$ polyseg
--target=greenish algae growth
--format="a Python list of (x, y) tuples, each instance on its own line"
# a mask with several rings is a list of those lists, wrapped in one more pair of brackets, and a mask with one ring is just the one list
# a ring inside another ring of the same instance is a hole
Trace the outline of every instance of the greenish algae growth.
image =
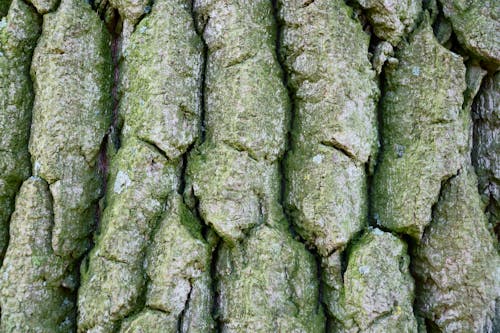
[(23, 183), (16, 200), (16, 209), (12, 216), (10, 232), (10, 241), (0, 273), (0, 304), (2, 312), (0, 331), (5, 332), (26, 332), (41, 333), (45, 332), (66, 333), (74, 330), (75, 318), (74, 290), (75, 286), (75, 271), (71, 272), (70, 262), (56, 255), (52, 248), (52, 229), (54, 225), (51, 196), (47, 183), (40, 178), (32, 177)]
[(14, 207), (14, 198), (22, 182), (29, 177), (31, 168), (28, 147), (29, 133), (34, 95), (29, 72), (32, 54), (41, 30), (41, 19), (35, 11), (21, 0), (15, 0), (12, 4), (8, 15), (0, 21), (0, 172), (0, 261), (7, 247), (8, 235), (8, 222)]
[(110, 37), (103, 23), (87, 3), (80, 0), (63, 0), (57, 11), (44, 16), (43, 31), (33, 57), (31, 70), (34, 80), (35, 98), (29, 148), (32, 158), (33, 174), (47, 180), (53, 198), (54, 222), (52, 245), (57, 255), (68, 258), (79, 258), (88, 248), (90, 242), (89, 235), (94, 221), (95, 207), (101, 194), (102, 181), (97, 174), (97, 161), (101, 144), (111, 121), (111, 77), (112, 70), (110, 48)]
[[(58, 8), (58, 6), (62, 0), (27, 0), (27, 2), (32, 4), (36, 9), (38, 13), (43, 15), (52, 12)], [(82, 3), (86, 3), (83, 0)]]
[(120, 69), (122, 98), (119, 116), (126, 119), (122, 134), (124, 140), (132, 136), (153, 144), (160, 149), (171, 159), (175, 159), (185, 153), (199, 135), (201, 108), (201, 97), (200, 90), (203, 61), (203, 45), (200, 38), (196, 33), (190, 12), (189, 1), (178, 0), (174, 1), (160, 1), (154, 5), (151, 13), (141, 21), (132, 35), (123, 54), (123, 65)]
[(162, 1), (155, 3), (150, 14), (143, 18), (129, 38), (123, 50), (120, 72), (120, 87), (122, 95), (119, 112), (124, 124), (121, 138), (122, 146), (111, 161), (105, 208), (99, 233), (87, 264), (82, 266), (82, 282), (78, 302), (79, 309), (78, 332), (176, 332), (179, 326), (184, 331), (202, 332), (211, 331), (213, 324), (211, 313), (213, 296), (210, 286), (210, 268), (211, 248), (200, 234), (201, 225), (183, 204), (177, 192), (181, 188), (182, 157), (198, 138), (201, 108), (202, 40), (196, 35), (188, 1), (174, 1)]
[[(0, 332), (76, 332), (103, 333), (130, 332), (408, 332), (464, 332), (493, 333), (500, 330), (500, 259), (493, 233), (499, 231), (498, 118), (498, 5), (492, 0), (427, 1), (359, 0), (354, 11), (342, 0), (157, 0), (63, 0), (58, 10), (59, 0), (11, 0), (0, 0), (0, 139), (0, 253), (6, 252), (0, 272)], [(378, 79), (384, 80), (380, 113), (383, 150), (378, 160), (377, 123)], [(121, 130), (121, 147), (109, 147), (110, 137)], [(388, 231), (366, 227), (368, 216)], [(412, 263), (402, 234), (410, 235)], [(113, 105), (118, 108), (118, 123), (111, 126)], [(413, 32), (417, 16), (423, 16), (423, 23)], [(427, 13), (421, 14), (421, 6), (432, 11), (432, 24)], [(379, 161), (371, 190), (370, 174)], [(470, 154), (480, 181), (471, 170)], [(469, 119), (473, 103), (474, 132)], [(97, 227), (93, 243), (89, 235)]]
[(466, 87), (465, 78), (465, 67), (461, 58), (440, 45), (435, 38), (427, 17), (408, 42), (403, 44), (396, 55), (399, 61), (398, 66), (388, 67), (386, 71), (386, 92), (382, 102), (382, 155), (373, 180), (372, 200), (373, 217), (378, 224), (397, 232), (405, 233), (418, 240), (431, 220), (432, 205), (437, 202), (441, 182), (455, 174), (462, 164), (462, 156), (468, 147), (467, 138), (468, 131), (464, 126), (463, 117), (468, 116), (468, 111), (462, 111), (463, 93)]
[(413, 269), (417, 283), (416, 312), (425, 318), (432, 331), (453, 332), (495, 332), (492, 322), (495, 316), (495, 306), (500, 307), (500, 257), (494, 246), (494, 241), (487, 229), (487, 223), (477, 191), (477, 179), (471, 167), (464, 167), (459, 174), (445, 183), (434, 212), (432, 222), (425, 231), (420, 244), (416, 247), (413, 254)]
[(276, 199), (279, 191), (278, 160), (284, 153), (289, 105), (286, 90), (282, 82), (280, 67), (275, 54), (275, 30), (271, 2), (259, 1), (252, 4), (240, 0), (228, 5), (223, 1), (195, 1), (194, 8), (208, 49), (205, 97), (205, 115), (206, 141), (191, 155), (188, 165), (186, 188), (199, 199), (200, 214), (207, 224), (211, 225), (224, 240), (233, 244), (242, 239), (247, 231), (262, 222), (263, 210), (269, 210), (269, 202)]
[(262, 225), (253, 229), (245, 240), (236, 247), (232, 247), (227, 244), (222, 245), (217, 263), (217, 272), (216, 277), (219, 309), (217, 314), (223, 332), (324, 332), (325, 320), (322, 310), (318, 303), (318, 282), (316, 278), (316, 266), (313, 256), (306, 251), (303, 245), (293, 239), (286, 228), (273, 228), (266, 225)]
[(367, 184), (366, 173), (364, 167), (355, 163), (341, 152), (326, 146), (318, 145), (314, 151), (310, 147), (295, 147), (287, 156), (286, 165), (287, 209), (292, 218), (297, 231), (307, 242), (315, 247), (321, 256), (326, 257), (333, 251), (346, 246), (351, 238), (367, 224), (368, 207)]
[(417, 324), (413, 311), (414, 285), (409, 269), (410, 258), (407, 253), (406, 243), (390, 233), (370, 228), (355, 244), (349, 251), (346, 272), (341, 275), (341, 263), (338, 251), (323, 261), (326, 301), (327, 307), (333, 318), (329, 332), (385, 332), (390, 333), (417, 332)]
[(418, 0), (356, 0), (362, 8), (366, 10), (366, 14), (376, 36), (391, 43), (394, 46), (398, 45), (402, 38), (409, 34), (413, 29), (420, 13), (422, 9), (422, 3)]
[(245, 232), (255, 226), (264, 223), (264, 214), (270, 211), (270, 205), (278, 199), (279, 183), (272, 184), (279, 179), (277, 164), (270, 165), (264, 162), (260, 162), (251, 158), (248, 153), (235, 150), (223, 144), (218, 146), (206, 143), (194, 151), (189, 161), (186, 175), (187, 187), (199, 201), (199, 212), (204, 221), (213, 228), (224, 241), (234, 244), (245, 237)]
[(450, 20), (459, 42), (468, 50), (481, 59), (497, 67), (500, 66), (500, 49), (499, 45), (500, 37), (500, 2), (496, 0), (440, 0), (443, 10), (445, 16)]
[(198, 221), (182, 202), (182, 197), (176, 194), (170, 197), (167, 204), (166, 213), (162, 219), (154, 238), (147, 252), (145, 263), (145, 270), (148, 277), (145, 306), (139, 313), (123, 322), (120, 332), (176, 332), (179, 326), (181, 332), (208, 332), (213, 331), (214, 325), (211, 315), (213, 296), (210, 288), (211, 282), (210, 272), (211, 248), (203, 238), (201, 232), (201, 225)]
[(321, 256), (327, 256), (336, 249), (344, 247), (352, 236), (361, 230), (366, 223), (368, 202), (366, 185), (367, 179), (365, 164), (372, 164), (375, 160), (377, 145), (376, 107), (379, 95), (374, 72), (368, 59), (369, 36), (364, 33), (359, 22), (351, 18), (352, 10), (340, 0), (325, 0), (312, 2), (306, 6), (299, 0), (279, 2), (278, 15), (282, 23), (280, 54), (284, 63), (293, 97), (295, 107), (291, 140), (291, 149), (286, 156), (285, 167), (286, 190), (285, 197), (285, 206), (298, 232), (309, 244), (315, 247)]
[(198, 207), (200, 215), (217, 233), (222, 239), (216, 258), (215, 280), (217, 293), (215, 308), (218, 328), (225, 332), (267, 332), (272, 331), (295, 332), (324, 332), (325, 320), (320, 304), (315, 260), (302, 244), (291, 237), (280, 203), (281, 189), (280, 160), (284, 153), (290, 112), (290, 105), (276, 53), (276, 24), (271, 1), (200, 1), (194, 2), (194, 11), (208, 49), (205, 100), (206, 140), (190, 156), (186, 177), (186, 197), (191, 207)]
[(394, 65), (398, 63), (397, 59), (393, 57), (394, 53), (394, 48), (390, 43), (386, 41), (381, 41), (383, 42), (378, 43), (374, 51), (372, 59), (372, 63), (373, 67), (377, 74), (381, 75), (384, 65), (387, 61), (388, 66)]
[(205, 107), (207, 111), (205, 115), (206, 136), (207, 140), (219, 144), (225, 144), (236, 150), (245, 151), (256, 160), (276, 161), (284, 153), (286, 138), (286, 129), (288, 124), (289, 106), (287, 92), (282, 82), (282, 75), (276, 55), (275, 24), (273, 18), (273, 10), (270, 1), (258, 0), (253, 2), (243, 1), (234, 1), (229, 4), (225, 1), (195, 1), (194, 5), (195, 13), (203, 27), (203, 36), (208, 48), (205, 88)]
[[(124, 27), (123, 28), (126, 33), (131, 33), (136, 25), (144, 15), (148, 14), (151, 10), (150, 4), (154, 1), (146, 0), (110, 0), (109, 3), (113, 9), (117, 9), (120, 16), (123, 20)], [(157, 1), (158, 4), (164, 3), (168, 3), (168, 1)]]
[(141, 333), (146, 332), (151, 333), (178, 332), (178, 326), (177, 319), (170, 315), (160, 310), (150, 309), (143, 309), (137, 316), (133, 316), (126, 320), (119, 331), (125, 333)]
[(120, 321), (136, 308), (146, 281), (143, 266), (146, 249), (151, 242), (152, 234), (162, 214), (168, 195), (177, 189), (178, 185), (179, 168), (177, 164), (170, 163), (155, 149), (144, 143), (131, 138), (127, 144), (120, 149), (110, 164), (110, 174), (106, 199), (107, 205), (104, 211), (96, 245), (89, 255), (88, 263), (82, 266), (82, 278), (78, 301), (79, 316), (78, 327), (79, 332), (113, 332), (119, 327)]

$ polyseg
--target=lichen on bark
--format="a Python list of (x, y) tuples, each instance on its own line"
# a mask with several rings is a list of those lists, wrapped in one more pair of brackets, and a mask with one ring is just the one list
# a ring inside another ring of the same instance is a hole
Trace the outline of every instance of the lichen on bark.
[(143, 270), (145, 252), (153, 236), (152, 232), (155, 228), (163, 212), (168, 195), (178, 188), (179, 165), (172, 164), (152, 147), (138, 140), (131, 138), (118, 152), (110, 164), (110, 174), (106, 201), (108, 205), (104, 211), (96, 244), (89, 256), (88, 263), (82, 267), (82, 284), (79, 291), (78, 305), (79, 313), (78, 331), (112, 332), (119, 328), (120, 321), (137, 308), (146, 280)]
[(429, 329), (447, 332), (494, 332), (493, 321), (496, 314), (495, 309), (500, 303), (500, 258), (495, 248), (493, 239), (487, 228), (487, 221), (482, 211), (480, 200), (476, 187), (477, 179), (471, 167), (466, 165), (459, 173), (444, 184), (433, 214), (432, 222), (425, 231), (421, 242), (414, 250), (413, 270), (417, 280), (417, 291), (416, 312), (425, 318)]
[[(88, 249), (89, 237), (94, 218), (95, 206), (100, 194), (101, 182), (96, 169), (98, 151), (108, 125), (110, 108), (108, 94), (110, 69), (109, 36), (88, 4), (75, 0), (64, 0), (56, 12), (44, 15), (42, 32), (33, 55), (31, 66), (35, 96), (29, 146), (34, 177), (27, 180), (21, 189), (13, 216), (13, 225), (10, 231), (11, 237), (5, 261), (2, 267), (2, 329), (15, 332), (27, 331), (34, 332), (66, 332), (74, 329), (76, 312), (75, 295), (78, 282), (77, 260)], [(8, 23), (7, 29), (18, 29), (18, 38), (37, 39), (40, 17), (34, 13), (34, 9), (22, 2), (15, 1), (11, 8), (13, 21)], [(25, 105), (20, 104), (17, 116), (29, 122), (31, 102), (26, 65), (24, 72), (26, 95)], [(27, 130), (20, 124), (18, 141), (26, 141)], [(31, 51), (28, 43), (23, 56), (29, 58)], [(23, 21), (26, 26), (27, 30), (22, 31)]]
[(397, 232), (405, 233), (418, 240), (431, 220), (431, 207), (438, 199), (441, 182), (457, 173), (462, 164), (462, 156), (468, 147), (467, 140), (468, 131), (464, 129), (463, 116), (466, 111), (462, 110), (463, 94), (466, 87), (465, 80), (465, 67), (461, 58), (438, 43), (426, 18), (412, 35), (409, 42), (404, 44), (396, 55), (399, 61), (399, 65), (386, 68), (385, 94), (382, 103), (382, 144), (381, 157), (374, 176), (372, 194), (373, 217), (378, 224)]
[(305, 249), (303, 245), (293, 239), (288, 233), (287, 228), (272, 228), (266, 225), (252, 229), (247, 238), (235, 247), (228, 244), (223, 244), (219, 252), (216, 277), (217, 281), (218, 305), (218, 319), (224, 332), (269, 332), (273, 331), (290, 332), (323, 332), (325, 327), (322, 309), (318, 303), (318, 284), (314, 279), (317, 270), (314, 259)]
[(225, 241), (234, 243), (243, 238), (246, 231), (263, 222), (259, 217), (261, 209), (271, 210), (277, 199), (276, 192), (279, 187), (279, 180), (277, 159), (283, 154), (285, 146), (288, 104), (287, 94), (281, 80), (279, 65), (276, 58), (272, 7), (270, 1), (259, 1), (251, 5), (243, 1), (227, 4), (223, 1), (197, 1), (194, 8), (208, 49), (205, 96), (205, 120), (206, 140), (188, 162), (188, 188), (199, 200), (200, 214), (206, 223), (212, 226)]
[(42, 179), (35, 177), (31, 177), (23, 183), (16, 200), (16, 209), (12, 216), (10, 243), (0, 273), (0, 304), (2, 311), (0, 330), (4, 332), (67, 332), (75, 329), (75, 290), (77, 277), (69, 261), (59, 257), (52, 249), (52, 230), (54, 223), (51, 195), (47, 183)]
[(276, 52), (276, 25), (271, 1), (194, 1), (194, 11), (207, 46), (207, 68), (204, 95), (206, 140), (195, 150), (189, 159), (186, 182), (186, 196), (191, 205), (197, 207), (201, 217), (222, 239), (216, 262), (216, 309), (215, 314), (219, 329), (226, 332), (242, 332), (295, 331), (320, 332), (324, 330), (324, 316), (318, 302), (318, 283), (315, 278), (316, 271), (314, 259), (301, 244), (292, 238), (288, 231), (288, 222), (284, 217), (280, 203), (281, 176), (279, 159), (284, 155), (290, 106)]
[(39, 13), (43, 15), (53, 11), (56, 10), (59, 4), (63, 0), (27, 0), (27, 2), (32, 4), (33, 6), (38, 12)]
[(194, 3), (196, 16), (203, 27), (203, 36), (208, 49), (205, 88), (206, 106), (205, 123), (207, 140), (219, 144), (225, 144), (234, 149), (245, 151), (254, 159), (273, 162), (284, 153), (289, 104), (286, 88), (282, 84), (281, 71), (276, 58), (275, 45), (275, 37), (276, 29), (270, 1), (259, 0), (252, 3), (241, 1), (200, 1)]
[(495, 67), (500, 66), (500, 48), (497, 46), (500, 39), (500, 20), (498, 19), (500, 12), (500, 2), (493, 0), (440, 0), (444, 14), (450, 21), (460, 43), (474, 55), (484, 60)]
[(203, 45), (194, 28), (190, 14), (190, 1), (160, 1), (155, 4), (151, 13), (140, 22), (127, 43), (123, 52), (123, 64), (120, 69), (121, 80), (120, 87), (122, 98), (120, 102), (119, 117), (125, 119), (122, 137), (124, 141), (133, 136), (155, 145), (170, 159), (176, 159), (183, 155), (198, 137), (201, 113), (201, 75), (203, 67)]
[(31, 63), (31, 57), (41, 30), (41, 17), (31, 8), (21, 0), (12, 2), (8, 15), (0, 21), (0, 172), (0, 257), (4, 254), (7, 247), (9, 229), (8, 222), (14, 207), (14, 198), (22, 182), (29, 177), (31, 168), (28, 149), (29, 133), (31, 121), (31, 114), (34, 95), (29, 71)]
[(499, 235), (498, 114), (498, 7), (494, 0), (241, 0), (0, 0), (0, 263), (0, 332), (129, 332), (457, 332), (492, 333), (500, 331), (500, 278)]
[[(211, 314), (213, 298), (211, 286), (210, 265), (212, 246), (202, 236), (199, 222), (182, 202), (180, 196), (176, 194), (169, 198), (168, 212), (162, 220), (145, 260), (145, 268), (148, 279), (145, 307), (138, 313), (123, 321), (120, 332), (211, 332), (214, 328), (214, 322)], [(159, 321), (150, 322), (148, 319), (153, 312)]]
[(353, 246), (348, 252), (347, 266), (345, 272), (341, 273), (341, 263), (339, 252), (332, 254), (324, 263), (325, 269), (323, 273), (327, 306), (333, 318), (330, 329), (331, 332), (417, 332), (417, 322), (413, 313), (414, 287), (414, 282), (409, 270), (410, 258), (407, 253), (407, 246), (405, 242), (390, 233), (370, 228)]
[(87, 250), (90, 243), (89, 235), (94, 222), (95, 206), (101, 194), (102, 181), (97, 173), (97, 162), (100, 146), (111, 121), (111, 100), (110, 96), (112, 71), (109, 33), (88, 4), (78, 0), (63, 0), (56, 12), (44, 15), (43, 31), (34, 54), (31, 70), (34, 81), (35, 97), (29, 149), (31, 154), (33, 174), (47, 180), (53, 198), (54, 224), (52, 239), (53, 248), (57, 255), (69, 258), (78, 258)]
[(366, 12), (374, 32), (380, 39), (385, 40), (396, 46), (402, 38), (409, 34), (413, 29), (417, 21), (422, 9), (422, 5), (421, 1), (415, 0), (356, 0), (359, 4)]
[(122, 31), (122, 36), (127, 38), (121, 53), (120, 82), (121, 97), (119, 111), (123, 124), (121, 139), (122, 145), (110, 163), (110, 173), (106, 195), (106, 206), (96, 240), (96, 245), (89, 255), (88, 264), (82, 265), (82, 285), (80, 289), (78, 303), (79, 313), (78, 332), (140, 332), (211, 331), (213, 324), (211, 316), (212, 300), (210, 271), (211, 245), (202, 236), (199, 222), (182, 201), (180, 195), (185, 154), (198, 137), (201, 111), (201, 83), (203, 63), (203, 45), (195, 31), (189, 1), (156, 1), (149, 15), (143, 18), (133, 31)]
[(341, 1), (329, 1), (321, 0), (304, 6), (302, 1), (281, 1), (279, 8), (279, 15), (283, 25), (281, 35), (281, 51), (294, 101), (294, 115), (290, 150), (287, 154), (285, 165), (286, 182), (285, 205), (297, 230), (306, 241), (317, 249), (320, 255), (327, 256), (335, 250), (344, 247), (353, 235), (360, 231), (366, 223), (367, 209), (367, 175), (365, 165), (374, 161), (378, 143), (377, 137), (376, 108), (379, 92), (375, 79), (375, 74), (367, 57), (369, 36), (364, 33), (360, 24), (351, 18), (351, 9)]

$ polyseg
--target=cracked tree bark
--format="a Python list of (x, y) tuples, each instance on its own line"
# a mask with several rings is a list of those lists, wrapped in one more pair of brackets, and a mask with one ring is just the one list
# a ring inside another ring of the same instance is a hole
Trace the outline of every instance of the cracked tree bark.
[(391, 332), (500, 332), (500, 141), (500, 4), (493, 0), (448, 1), (339, 0), (0, 0), (0, 332)]

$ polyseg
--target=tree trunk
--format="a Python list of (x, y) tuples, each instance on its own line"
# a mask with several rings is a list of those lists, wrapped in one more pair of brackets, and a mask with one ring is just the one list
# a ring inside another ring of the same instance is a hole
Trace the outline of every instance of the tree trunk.
[(95, 0), (0, 0), (0, 189), (0, 332), (23, 332), (500, 332), (500, 4), (494, 0), (389, 1), (375, 0)]

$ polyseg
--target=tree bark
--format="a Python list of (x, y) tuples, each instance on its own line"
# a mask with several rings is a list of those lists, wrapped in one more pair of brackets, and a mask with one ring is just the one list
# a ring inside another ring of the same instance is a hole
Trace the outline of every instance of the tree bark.
[(500, 332), (500, 73), (500, 4), (493, 0), (406, 1), (378, 0), (95, 0), (2, 0), (0, 8), (0, 332), (477, 332)]

